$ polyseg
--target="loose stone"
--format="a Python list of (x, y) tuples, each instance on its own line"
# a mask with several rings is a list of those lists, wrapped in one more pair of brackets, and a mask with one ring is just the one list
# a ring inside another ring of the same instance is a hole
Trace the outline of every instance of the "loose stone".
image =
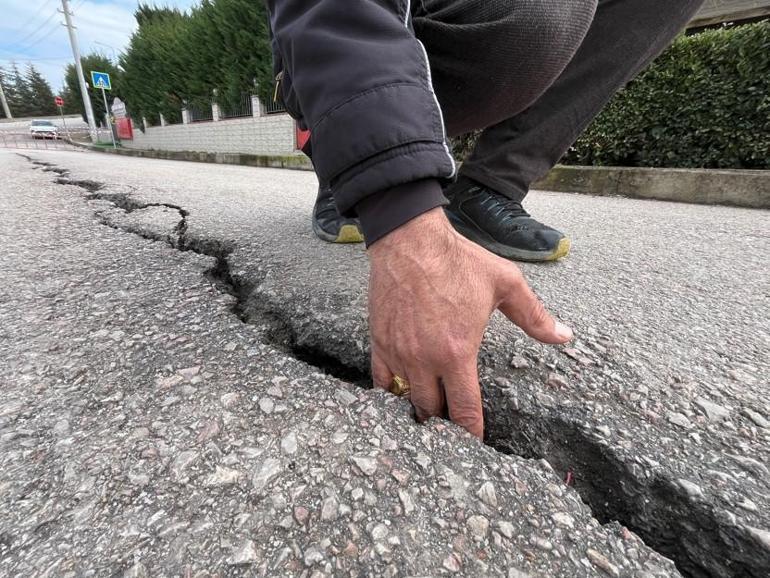
[(351, 392), (346, 389), (338, 389), (334, 395), (335, 399), (343, 406), (349, 406), (357, 401), (357, 397)]
[(292, 455), (296, 453), (298, 445), (297, 440), (297, 435), (293, 432), (289, 432), (281, 441), (281, 449), (284, 454), (288, 455)]
[(498, 505), (498, 502), (494, 486), (491, 482), (487, 481), (480, 488), (477, 493), (477, 495), (482, 502), (491, 507), (495, 509)]
[(217, 466), (214, 473), (210, 474), (204, 481), (204, 486), (209, 487), (219, 487), (236, 484), (242, 474), (236, 470), (230, 469)]
[(504, 521), (500, 521), (497, 523), (497, 527), (501, 534), (508, 539), (512, 539), (514, 534), (514, 526), (510, 522)]
[(553, 388), (558, 389), (562, 389), (568, 387), (568, 383), (565, 377), (551, 371), (548, 376), (546, 381), (546, 385)]
[(710, 421), (718, 421), (727, 418), (729, 414), (729, 410), (726, 408), (701, 397), (695, 399), (694, 403)]
[(195, 376), (199, 374), (202, 366), (194, 366), (178, 370), (177, 373), (185, 379), (189, 381)]
[(620, 578), (620, 573), (617, 567), (612, 564), (606, 557), (597, 551), (589, 548), (585, 553), (591, 562), (593, 564), (608, 575), (614, 578)]
[(298, 524), (303, 525), (307, 522), (309, 517), (309, 513), (308, 509), (302, 506), (298, 506), (293, 509), (294, 518)]
[(275, 405), (271, 398), (263, 398), (259, 400), (258, 404), (261, 411), (268, 415), (272, 413), (274, 409)]
[(479, 515), (475, 515), (468, 518), (468, 525), (472, 533), (476, 538), (480, 539), (484, 539), (487, 534), (489, 526), (489, 522), (487, 518), (483, 516)]
[(317, 546), (312, 546), (306, 550), (304, 554), (303, 560), (306, 566), (309, 567), (321, 562), (324, 560), (324, 555)]
[(199, 433), (196, 441), (199, 443), (203, 443), (214, 438), (218, 437), (221, 431), (221, 427), (218, 420), (214, 419), (206, 422)]
[(668, 421), (685, 429), (689, 429), (692, 425), (689, 419), (684, 415), (680, 413), (676, 412), (669, 412), (667, 416)]
[(254, 542), (250, 540), (246, 540), (235, 549), (227, 562), (230, 565), (246, 565), (254, 563), (258, 560), (258, 556)]
[(238, 403), (240, 399), (240, 395), (234, 392), (223, 394), (220, 398), (220, 403), (226, 408), (230, 408), (234, 407)]
[(702, 489), (696, 484), (687, 480), (683, 479), (678, 479), (677, 482), (682, 489), (692, 498), (703, 498), (704, 496)]
[(398, 493), (399, 499), (401, 503), (405, 513), (408, 515), (412, 513), (415, 509), (414, 503), (411, 496), (407, 491), (403, 490), (399, 490)]
[(324, 500), (322, 504), (321, 515), (321, 520), (326, 521), (331, 521), (337, 519), (338, 515), (338, 510), (339, 504), (336, 498), (330, 497)]
[(280, 473), (281, 469), (281, 464), (279, 460), (272, 458), (268, 458), (261, 465), (253, 477), (252, 482), (255, 490), (259, 492), (265, 489), (272, 479)]
[(171, 467), (172, 474), (177, 481), (181, 481), (183, 479), (185, 470), (194, 462), (198, 459), (198, 453), (194, 451), (182, 451), (174, 461)]
[(442, 566), (447, 570), (454, 573), (460, 571), (461, 567), (461, 561), (455, 554), (451, 554), (445, 558), (442, 563)]
[(770, 429), (770, 422), (757, 412), (748, 408), (743, 410), (743, 414), (750, 419), (753, 423), (759, 427), (766, 429)]
[(388, 528), (385, 524), (381, 523), (376, 525), (371, 529), (370, 534), (374, 541), (381, 541), (387, 536), (389, 532)]
[(377, 469), (377, 463), (375, 459), (363, 456), (353, 456), (351, 459), (356, 466), (364, 475), (369, 476), (373, 476)]
[(558, 512), (551, 515), (552, 518), (558, 525), (569, 528), (574, 528), (574, 519), (569, 515), (562, 512)]

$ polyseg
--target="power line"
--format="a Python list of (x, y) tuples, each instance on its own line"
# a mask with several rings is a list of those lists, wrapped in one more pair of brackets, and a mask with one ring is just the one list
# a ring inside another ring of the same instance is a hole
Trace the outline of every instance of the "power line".
[(32, 32), (23, 37), (22, 39), (15, 42), (16, 45), (20, 45), (26, 41), (30, 38), (34, 36), (48, 24), (53, 18), (57, 16), (58, 12), (56, 8), (51, 15), (37, 28)]
[(44, 0), (43, 4), (36, 10), (33, 13), (30, 18), (25, 21), (24, 24), (18, 27), (17, 32), (22, 33), (27, 27), (30, 24), (35, 20), (39, 13), (41, 13), (52, 0)]
[(30, 49), (39, 44), (45, 40), (58, 30), (61, 25), (57, 20), (52, 27), (41, 36), (32, 42), (21, 48), (20, 51), (26, 51)]

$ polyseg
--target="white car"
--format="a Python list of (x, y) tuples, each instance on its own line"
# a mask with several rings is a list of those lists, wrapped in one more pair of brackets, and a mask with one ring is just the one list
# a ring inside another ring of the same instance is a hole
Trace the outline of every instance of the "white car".
[(45, 138), (59, 139), (58, 127), (50, 121), (46, 120), (33, 120), (30, 125), (30, 134), (33, 139)]

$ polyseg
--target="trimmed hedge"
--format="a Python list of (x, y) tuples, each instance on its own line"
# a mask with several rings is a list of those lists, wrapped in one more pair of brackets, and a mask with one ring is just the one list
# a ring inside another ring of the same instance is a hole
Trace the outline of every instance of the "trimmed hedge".
[[(564, 164), (655, 167), (770, 169), (770, 21), (763, 21), (736, 27), (708, 30), (689, 36), (681, 36), (649, 67), (615, 96), (562, 159)], [(466, 137), (455, 142), (455, 152), (466, 152), (472, 141)]]

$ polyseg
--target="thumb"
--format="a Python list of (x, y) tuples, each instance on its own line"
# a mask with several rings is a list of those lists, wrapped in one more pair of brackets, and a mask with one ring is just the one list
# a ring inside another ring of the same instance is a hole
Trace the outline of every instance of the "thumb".
[(498, 305), (499, 310), (531, 337), (544, 343), (555, 344), (567, 343), (573, 339), (573, 331), (567, 326), (553, 318), (529, 286), (517, 266), (511, 265), (499, 283), (498, 294), (503, 296)]

